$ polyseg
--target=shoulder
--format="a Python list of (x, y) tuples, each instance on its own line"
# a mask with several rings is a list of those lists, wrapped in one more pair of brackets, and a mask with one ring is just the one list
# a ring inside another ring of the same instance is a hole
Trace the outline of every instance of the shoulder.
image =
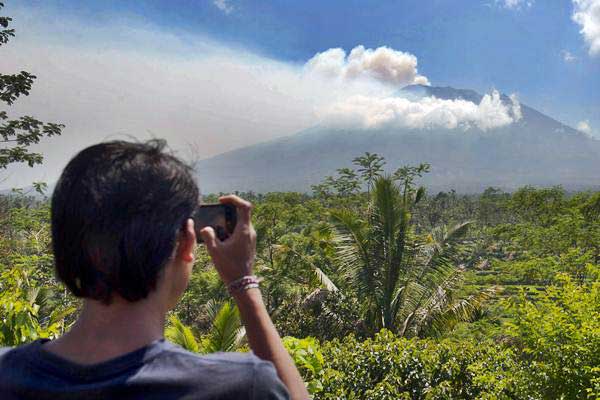
[(259, 363), (254, 364), (253, 383), (253, 399), (270, 399), (274, 400), (285, 399), (289, 399), (289, 395), (285, 386), (279, 378), (275, 369), (272, 363), (267, 361), (259, 360)]
[(2, 369), (2, 367), (5, 362), (4, 360), (7, 358), (8, 358), (8, 354), (14, 349), (7, 347), (0, 347), (0, 372)]
[(196, 364), (200, 366), (213, 365), (226, 365), (229, 367), (252, 368), (257, 364), (265, 362), (252, 353), (222, 352), (207, 354), (200, 354), (191, 352), (184, 349), (177, 345), (167, 342), (160, 356), (170, 358), (177, 358), (183, 360), (192, 364)]
[(247, 393), (252, 392), (255, 399), (271, 399), (276, 400), (289, 398), (284, 385), (280, 380), (272, 363), (259, 358), (252, 353), (223, 352), (204, 355), (196, 354), (185, 350), (178, 346), (169, 343), (155, 362), (186, 370), (192, 375), (205, 378), (207, 383), (226, 383), (229, 390)]
[(18, 378), (27, 367), (34, 342), (29, 344), (22, 345), (15, 347), (0, 347), (0, 387), (3, 387), (6, 383)]
[(199, 370), (211, 372), (217, 374), (222, 373), (228, 376), (240, 379), (251, 379), (257, 365), (265, 362), (251, 353), (222, 352), (209, 354), (201, 354), (193, 353), (171, 343), (167, 343), (162, 351), (154, 361), (155, 362), (167, 367), (184, 368), (189, 371), (195, 371)]
[(0, 360), (2, 359), (4, 355), (8, 353), (8, 352), (12, 350), (12, 348), (8, 347), (0, 347)]
[(6, 365), (11, 363), (16, 360), (21, 360), (23, 356), (29, 353), (32, 347), (36, 343), (25, 344), (15, 347), (0, 347), (0, 370)]

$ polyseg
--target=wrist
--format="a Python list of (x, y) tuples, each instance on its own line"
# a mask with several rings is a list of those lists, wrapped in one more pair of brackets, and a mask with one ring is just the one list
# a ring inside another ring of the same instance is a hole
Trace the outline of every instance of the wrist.
[(255, 275), (245, 275), (232, 281), (227, 284), (227, 289), (230, 295), (234, 295), (234, 294), (248, 290), (252, 288), (258, 288), (261, 280)]
[(256, 306), (264, 306), (262, 299), (262, 294), (259, 287), (256, 287), (248, 289), (231, 294), (241, 312), (244, 307), (245, 308)]

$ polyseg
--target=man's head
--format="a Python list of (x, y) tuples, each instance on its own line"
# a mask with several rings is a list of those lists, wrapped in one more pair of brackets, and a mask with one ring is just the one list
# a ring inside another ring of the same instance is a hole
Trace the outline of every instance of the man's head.
[[(165, 142), (155, 140), (145, 143), (135, 143), (116, 141), (98, 144), (85, 149), (75, 156), (64, 169), (52, 196), (52, 241), (58, 278), (77, 296), (97, 300), (108, 304), (115, 295), (132, 302), (144, 299), (155, 289), (167, 266), (174, 265), (186, 270), (191, 268), (195, 238), (189, 218), (199, 201), (199, 191), (189, 167), (172, 155), (164, 152)], [(175, 282), (176, 290), (184, 290), (190, 270), (173, 276), (182, 276), (182, 282)]]

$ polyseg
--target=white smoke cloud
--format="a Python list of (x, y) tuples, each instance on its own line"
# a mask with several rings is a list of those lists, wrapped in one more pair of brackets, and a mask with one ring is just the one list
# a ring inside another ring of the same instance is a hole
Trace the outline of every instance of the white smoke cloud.
[(563, 50), (561, 53), (564, 62), (568, 63), (572, 63), (576, 61), (577, 61), (577, 57), (575, 56), (570, 52), (566, 50)]
[(412, 84), (430, 85), (429, 80), (424, 76), (418, 74), (416, 57), (412, 54), (385, 47), (370, 50), (359, 44), (348, 55), (342, 48), (334, 48), (318, 53), (305, 64), (306, 75), (313, 80), (315, 76), (330, 82), (337, 82), (344, 86), (349, 82), (369, 82), (380, 85), (378, 91), (371, 94), (361, 93), (345, 96), (318, 111), (324, 125), (340, 128), (378, 129), (388, 127), (419, 129), (443, 128), (448, 129), (476, 127), (485, 131), (510, 124), (522, 118), (520, 105), (515, 95), (511, 95), (509, 104), (504, 104), (497, 90), (484, 96), (479, 104), (464, 100), (445, 100), (432, 97), (425, 97), (417, 100), (396, 96), (397, 88)]
[(580, 32), (583, 36), (589, 48), (589, 54), (592, 56), (600, 55), (600, 0), (573, 0), (574, 8), (574, 12), (572, 16), (573, 21), (574, 21), (581, 26)]
[(517, 95), (513, 93), (509, 97), (511, 101), (511, 108), (512, 116), (514, 121), (518, 121), (523, 118), (522, 117), (522, 113), (520, 103)]
[(234, 7), (230, 4), (228, 0), (213, 0), (213, 3), (215, 6), (226, 14), (230, 14), (234, 9)]
[(497, 0), (497, 2), (500, 1), (503, 7), (509, 9), (514, 10), (518, 10), (524, 7), (530, 8), (534, 3), (534, 0)]
[(392, 49), (388, 47), (380, 47), (376, 49), (368, 49), (360, 45), (352, 49), (348, 56), (342, 48), (333, 48), (317, 54), (306, 63), (306, 70), (310, 73), (319, 74), (326, 77), (345, 80), (371, 79), (383, 84), (401, 87), (411, 84), (418, 84), (429, 85), (429, 80), (424, 76), (418, 74), (417, 65), (417, 58), (412, 54)]
[(457, 127), (474, 126), (489, 130), (518, 119), (518, 105), (505, 105), (492, 92), (479, 105), (462, 100), (448, 101), (431, 98), (412, 100), (393, 97), (399, 86), (414, 83), (429, 84), (427, 78), (418, 74), (415, 55), (384, 47), (370, 50), (358, 45), (348, 55), (341, 49), (330, 49), (316, 55), (303, 66), (278, 61), (254, 54), (244, 49), (216, 42), (203, 35), (177, 36), (141, 21), (126, 19), (109, 24), (82, 21), (68, 16), (59, 17), (42, 9), (20, 8), (10, 2), (3, 11), (14, 17), (13, 25), (17, 30), (17, 36), (0, 49), (0, 67), (3, 73), (25, 70), (38, 76), (30, 96), (20, 98), (9, 110), (9, 116), (32, 115), (44, 121), (64, 123), (66, 127), (62, 136), (45, 140), (34, 148), (45, 155), (44, 165), (34, 168), (12, 166), (0, 175), (0, 189), (28, 185), (35, 180), (56, 181), (61, 169), (74, 154), (85, 147), (103, 140), (158, 137), (167, 139), (172, 148), (184, 154), (193, 143), (200, 159), (230, 150), (288, 135), (319, 124), (357, 120), (356, 125), (345, 126), (376, 129), (387, 124), (412, 127)]
[(484, 131), (508, 125), (522, 118), (521, 108), (516, 96), (512, 95), (510, 104), (504, 104), (497, 90), (491, 93), (484, 95), (480, 103), (476, 104), (462, 99), (448, 100), (431, 97), (426, 97), (416, 100), (400, 97), (381, 97), (353, 96), (328, 108), (324, 115), (325, 123), (338, 128), (356, 128), (369, 129), (392, 128), (425, 129), (466, 129), (475, 127)]
[(578, 130), (583, 133), (590, 137), (592, 137), (592, 129), (590, 124), (588, 120), (583, 120), (578, 123), (576, 127), (577, 129)]

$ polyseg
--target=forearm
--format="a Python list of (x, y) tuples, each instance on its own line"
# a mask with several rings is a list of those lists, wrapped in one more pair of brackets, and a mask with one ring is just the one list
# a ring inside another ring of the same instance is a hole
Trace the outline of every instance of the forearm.
[(290, 394), (292, 399), (297, 400), (310, 398), (305, 385), (292, 359), (285, 348), (277, 331), (274, 326), (263, 302), (261, 293), (259, 289), (250, 289), (235, 295), (235, 297), (241, 317), (246, 329), (246, 333), (250, 347), (255, 354), (262, 359), (271, 361), (274, 365), (280, 378), (287, 388)]

